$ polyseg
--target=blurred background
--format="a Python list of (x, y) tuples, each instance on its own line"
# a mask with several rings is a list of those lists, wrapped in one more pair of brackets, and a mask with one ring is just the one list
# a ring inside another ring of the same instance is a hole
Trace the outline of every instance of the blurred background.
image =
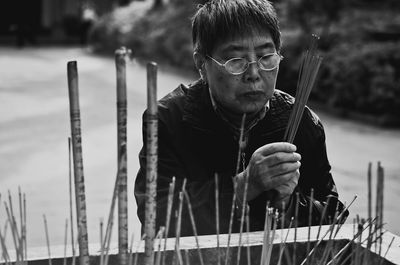
[[(68, 214), (68, 150), (67, 139), (70, 134), (66, 63), (72, 59), (78, 62), (88, 220), (90, 243), (99, 243), (99, 220), (108, 216), (117, 165), (115, 76), (114, 51), (122, 45), (132, 50), (132, 58), (127, 65), (128, 101), (128, 179), (130, 229), (139, 238), (140, 224), (136, 218), (133, 185), (138, 167), (137, 154), (141, 147), (141, 116), (146, 106), (146, 75), (144, 63), (150, 60), (159, 62), (158, 97), (162, 97), (181, 83), (187, 84), (198, 78), (192, 60), (192, 51), (190, 19), (198, 5), (207, 1), (169, 0), (130, 1), (126, 0), (6, 0), (1, 2), (0, 19), (0, 183), (1, 202), (7, 200), (9, 189), (17, 212), (19, 186), (27, 194), (28, 246), (44, 246), (45, 242), (42, 214), (46, 214), (49, 225), (51, 244), (60, 245), (64, 243), (64, 224)], [(384, 218), (390, 231), (400, 234), (397, 224), (400, 220), (400, 154), (400, 0), (319, 0), (281, 0), (274, 3), (280, 19), (283, 42), (282, 54), (285, 58), (280, 67), (277, 87), (294, 95), (298, 76), (298, 70), (302, 52), (308, 45), (312, 33), (320, 35), (319, 50), (324, 58), (317, 83), (312, 92), (309, 103), (322, 119), (327, 133), (327, 146), (333, 173), (342, 201), (350, 202), (356, 193), (359, 197), (351, 209), (350, 222), (357, 216), (367, 218), (367, 166), (373, 161), (374, 185), (377, 160), (385, 167)], [(0, 207), (0, 230), (5, 231), (5, 208)]]

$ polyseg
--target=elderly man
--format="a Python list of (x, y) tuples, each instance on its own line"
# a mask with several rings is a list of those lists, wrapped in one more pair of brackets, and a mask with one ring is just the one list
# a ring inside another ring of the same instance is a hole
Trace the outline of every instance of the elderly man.
[[(327, 202), (327, 198), (331, 197), (327, 212), (322, 221), (325, 223), (344, 207), (339, 201), (326, 153), (324, 129), (319, 119), (310, 109), (306, 108), (294, 144), (282, 142), (294, 100), (291, 96), (275, 88), (280, 62), (283, 58), (280, 54), (281, 42), (277, 16), (273, 7), (267, 0), (212, 0), (199, 8), (193, 19), (192, 32), (194, 51), (193, 58), (201, 79), (188, 86), (181, 85), (159, 101), (159, 157), (157, 189), (157, 228), (165, 225), (169, 182), (174, 176), (177, 180), (172, 213), (172, 224), (175, 224), (175, 211), (178, 207), (177, 193), (181, 188), (183, 179), (187, 179), (186, 189), (191, 201), (198, 234), (216, 234), (215, 209), (215, 175), (219, 176), (219, 216), (221, 233), (228, 233), (234, 187), (233, 183), (237, 182), (237, 195), (236, 206), (249, 205), (251, 230), (263, 230), (266, 203), (287, 213), (286, 218), (292, 217), (297, 203), (299, 225), (307, 225), (311, 189), (314, 189), (312, 223), (319, 224), (322, 211)], [(144, 226), (145, 196), (146, 142), (139, 155), (140, 165), (135, 187), (139, 218)], [(181, 235), (192, 235), (193, 231), (186, 206), (183, 207)], [(233, 231), (238, 231), (240, 211), (235, 211), (233, 222)], [(247, 198), (243, 197), (246, 180), (248, 184)], [(170, 236), (175, 235), (175, 229), (170, 229)], [(147, 126), (143, 123), (144, 133)], [(242, 131), (244, 136), (239, 140)]]

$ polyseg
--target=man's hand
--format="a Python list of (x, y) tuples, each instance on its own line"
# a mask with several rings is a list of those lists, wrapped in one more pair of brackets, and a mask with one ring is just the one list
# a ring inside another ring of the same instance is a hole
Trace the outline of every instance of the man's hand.
[(282, 199), (286, 204), (294, 189), (297, 185), (300, 174), (299, 172), (301, 155), (296, 152), (296, 146), (292, 144), (284, 142), (278, 142), (265, 145), (261, 147), (254, 152), (244, 173), (238, 176), (238, 181), (239, 195), (244, 185), (244, 175), (247, 174), (249, 181), (247, 201), (251, 200), (256, 197), (261, 193), (265, 191), (272, 191), (273, 189), (276, 196), (272, 202), (275, 206), (281, 205)]

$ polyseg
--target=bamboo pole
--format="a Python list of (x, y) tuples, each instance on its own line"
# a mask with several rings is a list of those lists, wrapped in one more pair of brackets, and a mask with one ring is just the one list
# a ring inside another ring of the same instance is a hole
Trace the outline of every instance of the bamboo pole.
[(154, 265), (154, 246), (156, 211), (156, 200), (157, 178), (157, 171), (158, 157), (157, 153), (158, 145), (158, 129), (157, 106), (157, 64), (153, 62), (147, 63), (147, 115), (146, 119), (147, 125), (147, 153), (146, 162), (147, 166), (146, 171), (146, 190), (145, 223), (145, 232), (146, 236), (145, 243), (145, 265)]
[[(127, 160), (127, 155), (122, 156), (120, 150), (122, 145), (126, 145), (127, 141), (127, 98), (126, 75), (126, 58), (128, 51), (123, 47), (115, 51), (115, 56), (117, 83), (117, 122), (118, 126), (117, 131), (118, 165), (120, 164), (122, 157)], [(118, 205), (118, 242), (119, 250), (118, 259), (120, 265), (127, 265), (128, 259), (128, 207), (127, 184), (127, 163), (122, 163), (126, 166), (121, 169), (119, 178)]]
[(79, 98), (78, 77), (77, 62), (75, 61), (70, 61), (67, 65), (69, 95), (71, 128), (72, 144), (74, 171), (75, 194), (76, 198), (77, 218), (78, 235), (80, 259), (80, 265), (89, 265), (89, 251), (88, 244), (87, 223), (86, 206), (85, 189), (83, 165), (82, 147), (81, 126)]

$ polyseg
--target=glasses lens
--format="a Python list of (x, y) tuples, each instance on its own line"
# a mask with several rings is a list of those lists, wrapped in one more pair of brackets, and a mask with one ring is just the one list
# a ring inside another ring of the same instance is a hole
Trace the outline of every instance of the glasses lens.
[(241, 73), (245, 71), (247, 67), (247, 60), (243, 58), (234, 58), (229, 60), (225, 63), (225, 67), (227, 71), (233, 74), (237, 74)]
[(280, 60), (280, 56), (277, 54), (267, 54), (260, 58), (258, 62), (261, 69), (266, 70), (272, 70), (276, 68), (279, 64)]

